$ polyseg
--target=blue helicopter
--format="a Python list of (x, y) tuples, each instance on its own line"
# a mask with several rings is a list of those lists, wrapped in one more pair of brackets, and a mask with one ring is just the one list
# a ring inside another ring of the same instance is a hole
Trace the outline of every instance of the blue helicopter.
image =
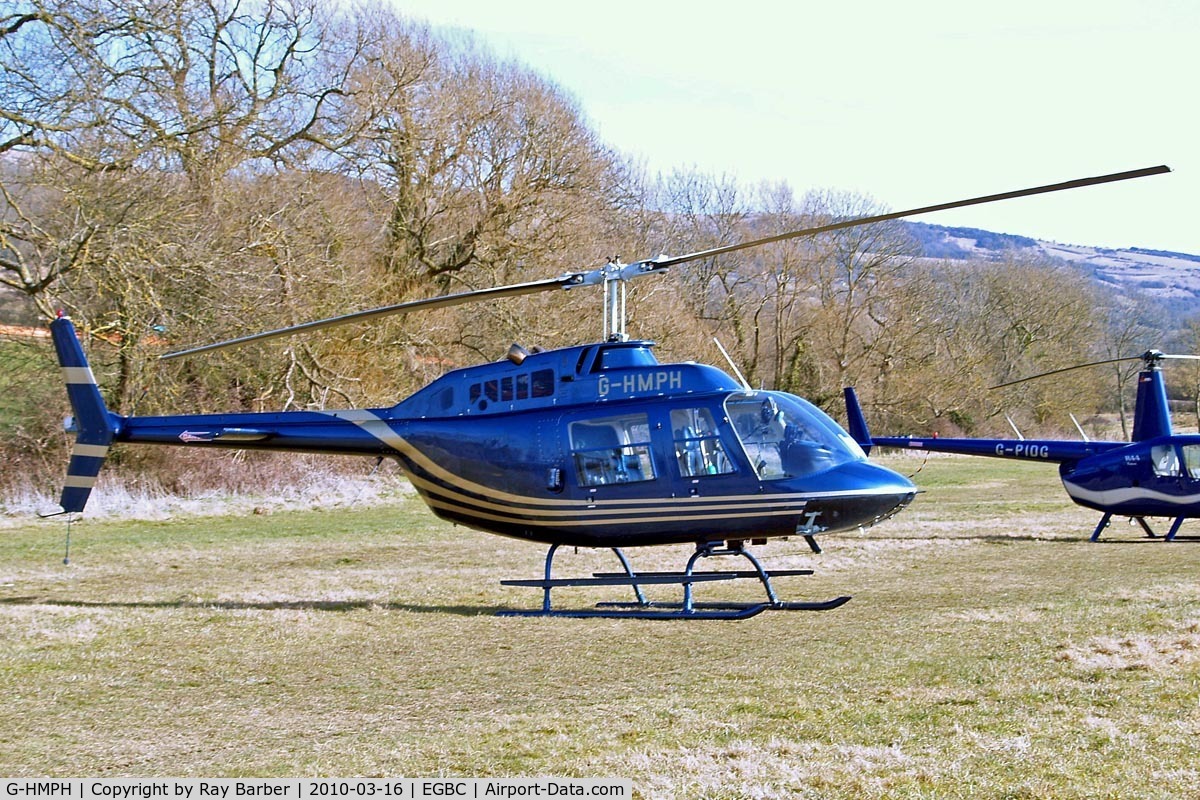
[[(600, 268), (533, 282), (448, 295), (349, 314), (167, 354), (168, 358), (394, 314), (554, 290), (601, 285), (604, 290), (604, 337), (602, 342), (539, 352), (514, 345), (501, 361), (452, 370), (391, 408), (123, 417), (107, 410), (70, 319), (59, 317), (50, 327), (75, 417), (68, 429), (77, 433), (58, 513), (81, 513), (112, 444), (125, 443), (346, 454), (395, 458), (435, 515), (470, 528), (547, 544), (543, 578), (503, 582), (543, 590), (542, 608), (504, 613), (531, 615), (740, 619), (768, 610), (825, 610), (842, 605), (849, 597), (812, 602), (779, 601), (771, 578), (811, 574), (811, 570), (766, 570), (747, 547), (775, 538), (801, 537), (818, 553), (815, 535), (870, 527), (911, 503), (916, 490), (910, 480), (870, 461), (854, 439), (822, 411), (804, 399), (782, 392), (757, 390), (720, 369), (696, 363), (659, 363), (649, 341), (629, 340), (624, 319), (626, 281), (688, 262), (765, 244), (935, 211), (1170, 172), (1160, 166), (828, 224), (684, 255), (624, 263), (614, 259)], [(622, 571), (577, 578), (552, 578), (554, 553), (562, 546), (613, 549)], [(621, 548), (692, 543), (696, 547), (682, 572), (635, 572)], [(559, 609), (551, 605), (551, 590), (568, 586), (632, 586), (635, 600), (584, 609)], [(760, 602), (696, 602), (694, 584), (741, 579), (759, 579), (768, 597)], [(658, 583), (682, 586), (682, 603), (649, 602), (642, 588)], [(720, 556), (746, 558), (750, 570), (696, 570), (699, 560)]]
[(993, 387), (997, 388), (1081, 368), (1133, 360), (1143, 361), (1143, 370), (1138, 374), (1134, 424), (1130, 443), (1081, 440), (975, 439), (965, 438), (873, 437), (868, 433), (853, 389), (846, 389), (846, 400), (856, 440), (868, 451), (872, 445), (930, 452), (942, 452), (1059, 463), (1060, 478), (1067, 493), (1076, 504), (1102, 512), (1102, 517), (1089, 539), (1097, 542), (1114, 515), (1130, 517), (1151, 538), (1158, 538), (1146, 518), (1163, 516), (1173, 520), (1164, 540), (1173, 541), (1185, 520), (1200, 517), (1200, 435), (1174, 434), (1161, 365), (1164, 359), (1200, 359), (1200, 356), (1167, 354), (1150, 349), (1139, 356), (1110, 359), (1055, 370)]

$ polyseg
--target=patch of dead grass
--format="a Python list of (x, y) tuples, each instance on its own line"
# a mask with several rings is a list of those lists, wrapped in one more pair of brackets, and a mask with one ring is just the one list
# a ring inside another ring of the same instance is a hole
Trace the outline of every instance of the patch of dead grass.
[(1080, 669), (1091, 671), (1135, 670), (1158, 671), (1174, 670), (1182, 666), (1200, 663), (1200, 620), (1191, 620), (1173, 626), (1176, 630), (1159, 634), (1143, 633), (1092, 637), (1082, 644), (1064, 647), (1057, 659)]

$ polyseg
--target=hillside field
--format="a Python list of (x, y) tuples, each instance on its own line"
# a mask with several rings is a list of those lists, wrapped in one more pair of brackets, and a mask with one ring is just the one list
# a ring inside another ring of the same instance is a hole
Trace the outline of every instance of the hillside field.
[[(757, 548), (768, 568), (813, 567), (815, 576), (778, 579), (784, 599), (855, 598), (834, 612), (769, 612), (741, 623), (501, 618), (495, 609), (536, 606), (538, 591), (499, 586), (499, 579), (539, 575), (542, 547), (457, 528), (436, 519), (415, 499), (367, 508), (148, 521), (84, 521), (72, 527), (72, 564), (62, 565), (63, 522), (33, 521), (0, 533), (0, 776), (122, 777), (355, 776), (561, 776), (629, 778), (644, 798), (1128, 798), (1200, 796), (1200, 541), (1148, 541), (1134, 528), (1115, 523), (1100, 544), (1086, 542), (1097, 515), (1070, 505), (1051, 466), (958, 457), (884, 457), (884, 462), (915, 478), (925, 492), (900, 516), (866, 532), (824, 538), (825, 553), (814, 556), (800, 539)], [(613, 568), (611, 554), (563, 551), (555, 565), (565, 575)], [(682, 566), (688, 547), (631, 552), (636, 569)], [(561, 602), (582, 605), (611, 595), (578, 590)], [(718, 590), (756, 597), (757, 585)]]

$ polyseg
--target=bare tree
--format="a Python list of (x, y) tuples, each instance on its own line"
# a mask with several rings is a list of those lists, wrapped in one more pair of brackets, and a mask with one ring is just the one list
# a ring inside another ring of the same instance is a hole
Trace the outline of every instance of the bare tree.
[[(582, 256), (603, 264), (603, 251), (596, 253), (596, 243), (611, 214), (611, 200), (621, 176), (614, 156), (601, 146), (573, 101), (547, 80), (516, 64), (501, 62), (469, 40), (433, 40), (423, 28), (392, 20), (391, 46), (372, 66), (380, 75), (366, 82), (400, 87), (364, 137), (342, 151), (347, 170), (360, 177), (384, 225), (385, 237), (379, 284), (381, 302), (544, 277), (579, 267)], [(480, 354), (526, 327), (518, 309), (546, 310), (540, 300), (512, 303), (449, 313), (434, 318), (461, 321), (438, 336), (444, 342)], [(562, 327), (551, 320), (541, 326), (540, 336), (554, 338)], [(395, 325), (384, 325), (380, 336), (404, 338)]]
[[(808, 281), (813, 302), (806, 346), (812, 354), (811, 358), (818, 371), (816, 400), (828, 404), (838, 398), (842, 386), (856, 384), (879, 372), (889, 354), (878, 349), (887, 326), (896, 322), (889, 310), (904, 273), (914, 259), (915, 247), (900, 223), (892, 222), (846, 229), (812, 239), (807, 255)], [(803, 202), (804, 214), (811, 224), (878, 214), (881, 209), (869, 198), (840, 192), (813, 192)]]
[[(1098, 327), (1098, 357), (1102, 359), (1130, 358), (1159, 345), (1156, 340), (1164, 334), (1155, 331), (1143, 322), (1148, 317), (1149, 305), (1145, 298), (1134, 292), (1106, 293), (1099, 305), (1102, 315), (1102, 323)], [(1106, 374), (1110, 380), (1104, 381), (1111, 387), (1107, 406), (1116, 406), (1123, 438), (1129, 438), (1130, 412), (1129, 401), (1136, 376), (1142, 366), (1139, 360), (1111, 363), (1098, 374)], [(1102, 393), (1097, 385), (1097, 395)]]
[[(1188, 359), (1180, 364), (1181, 385), (1186, 386), (1197, 428), (1200, 429), (1200, 363)], [(1200, 317), (1192, 317), (1187, 323), (1183, 343), (1187, 354), (1200, 355)]]
[(349, 142), (369, 118), (360, 103), (348, 114), (349, 78), (374, 47), (361, 29), (315, 0), (236, 2), (232, 0), (137, 0), (29, 0), (2, 21), (4, 78), (0, 86), (0, 139), (4, 146), (49, 150), (81, 166), (96, 170), (128, 169), (138, 164), (181, 173), (206, 198), (220, 178), (245, 165), (301, 162), (316, 150), (330, 152)]

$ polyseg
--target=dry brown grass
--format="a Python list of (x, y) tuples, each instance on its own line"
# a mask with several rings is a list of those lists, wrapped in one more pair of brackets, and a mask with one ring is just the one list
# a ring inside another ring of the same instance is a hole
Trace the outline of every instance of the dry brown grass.
[[(498, 618), (496, 608), (537, 605), (536, 591), (501, 587), (499, 578), (536, 576), (543, 556), (539, 547), (447, 526), (412, 502), (356, 510), (78, 525), (73, 565), (60, 565), (62, 527), (46, 523), (10, 529), (0, 539), (0, 774), (17, 776), (554, 775), (629, 777), (642, 798), (1188, 797), (1200, 790), (1200, 665), (1195, 658), (1200, 595), (1194, 580), (1200, 549), (1194, 542), (1153, 543), (1118, 528), (1111, 543), (1087, 543), (1094, 515), (1069, 507), (1052, 472), (1036, 466), (946, 459), (917, 476), (928, 490), (907, 513), (869, 532), (825, 539), (825, 555), (811, 555), (801, 541), (762, 548), (768, 566), (808, 566), (818, 574), (779, 582), (788, 599), (854, 594), (854, 601), (831, 613), (769, 613), (740, 624)], [(563, 574), (612, 568), (604, 553), (562, 553)], [(633, 554), (640, 568), (674, 567), (687, 549), (667, 548)], [(588, 603), (605, 595), (580, 589), (563, 602)], [(982, 508), (991, 523), (972, 522)]]

